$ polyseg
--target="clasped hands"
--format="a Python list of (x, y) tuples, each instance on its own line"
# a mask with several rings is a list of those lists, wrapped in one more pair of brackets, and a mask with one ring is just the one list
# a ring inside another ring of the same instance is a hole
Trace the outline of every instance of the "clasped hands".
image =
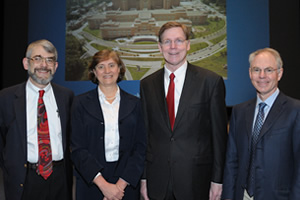
[(124, 196), (124, 191), (127, 185), (128, 185), (127, 182), (120, 178), (115, 185), (106, 181), (102, 175), (100, 175), (96, 177), (93, 182), (96, 184), (103, 194), (104, 196), (103, 200), (121, 200)]

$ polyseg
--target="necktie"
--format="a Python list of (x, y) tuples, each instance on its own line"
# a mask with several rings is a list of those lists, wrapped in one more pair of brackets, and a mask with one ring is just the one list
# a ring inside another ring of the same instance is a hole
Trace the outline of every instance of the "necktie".
[(166, 97), (167, 102), (169, 115), (170, 123), (172, 129), (173, 131), (173, 128), (175, 120), (175, 113), (174, 96), (174, 88), (175, 90), (174, 80), (175, 76), (172, 72), (170, 75), (170, 81), (168, 90), (167, 99)]
[(38, 106), (37, 127), (38, 137), (39, 157), (37, 172), (39, 174), (46, 180), (51, 175), (52, 171), (52, 155), (51, 150), (50, 139), (48, 123), (47, 114), (44, 102), (43, 100), (44, 90), (40, 90), (39, 93)]
[(247, 185), (247, 191), (250, 197), (252, 197), (254, 194), (255, 174), (255, 169), (254, 171), (255, 165), (254, 161), (255, 157), (255, 152), (256, 146), (258, 139), (264, 120), (264, 109), (267, 104), (262, 102), (262, 103), (259, 104), (259, 110), (256, 119), (253, 129), (252, 134), (251, 144), (250, 157), (250, 161), (248, 174)]

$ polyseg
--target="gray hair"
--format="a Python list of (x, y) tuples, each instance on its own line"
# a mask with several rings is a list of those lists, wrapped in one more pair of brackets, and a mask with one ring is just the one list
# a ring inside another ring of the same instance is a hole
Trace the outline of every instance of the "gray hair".
[(35, 47), (40, 45), (44, 48), (46, 52), (51, 53), (55, 54), (54, 55), (54, 58), (56, 62), (58, 57), (57, 51), (54, 45), (49, 41), (45, 39), (41, 39), (43, 40), (38, 40), (31, 43), (29, 45), (27, 48), (26, 53), (26, 57), (29, 58), (31, 57), (32, 52)]
[(265, 48), (257, 50), (249, 55), (249, 59), (250, 67), (252, 62), (256, 56), (262, 53), (267, 52), (274, 56), (275, 59), (277, 63), (277, 68), (280, 69), (283, 67), (283, 62), (279, 53), (279, 52), (274, 49), (270, 48)]

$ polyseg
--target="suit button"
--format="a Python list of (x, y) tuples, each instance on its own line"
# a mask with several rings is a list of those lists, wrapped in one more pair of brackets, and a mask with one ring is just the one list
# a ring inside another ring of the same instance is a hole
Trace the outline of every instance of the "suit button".
[(20, 184), (20, 187), (23, 187), (23, 184)]
[(172, 137), (170, 140), (172, 142), (176, 141), (174, 140), (176, 139)]
[(27, 168), (27, 164), (24, 164), (24, 167)]

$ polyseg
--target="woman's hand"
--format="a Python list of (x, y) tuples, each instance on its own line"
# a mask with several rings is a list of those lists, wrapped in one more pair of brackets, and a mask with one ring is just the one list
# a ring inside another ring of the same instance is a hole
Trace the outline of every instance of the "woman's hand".
[(120, 186), (116, 184), (112, 184), (107, 182), (102, 175), (100, 175), (96, 177), (93, 182), (96, 184), (103, 194), (104, 195), (104, 199), (102, 200), (120, 200), (122, 199), (124, 195), (124, 191)]

